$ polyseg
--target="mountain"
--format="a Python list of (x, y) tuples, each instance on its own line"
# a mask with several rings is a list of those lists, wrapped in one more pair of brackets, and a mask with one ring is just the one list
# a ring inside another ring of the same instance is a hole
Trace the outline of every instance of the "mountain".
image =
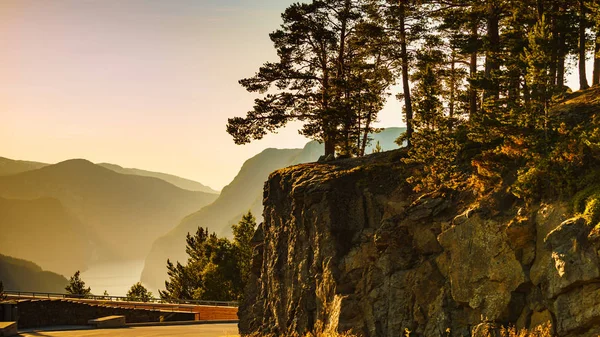
[(59, 200), (52, 198), (41, 198), (33, 200), (16, 200), (0, 198), (0, 249), (0, 253), (23, 258), (27, 260), (34, 261), (45, 269), (56, 271), (64, 275), (71, 275), (75, 270), (85, 268), (92, 255), (92, 247), (91, 242), (81, 223), (65, 209)]
[(64, 293), (68, 280), (63, 276), (52, 272), (46, 271), (36, 264), (26, 260), (18, 259), (8, 256), (0, 255), (0, 279), (3, 283), (5, 290), (18, 291), (43, 292), (58, 293)]
[[(168, 182), (182, 189), (207, 193), (218, 194), (219, 192), (196, 181), (179, 177), (174, 175), (158, 172), (149, 171), (135, 168), (124, 168), (116, 164), (104, 163), (99, 163), (98, 165), (122, 174), (126, 174), (157, 178)], [(41, 168), (50, 165), (45, 163), (19, 160), (15, 160), (3, 157), (0, 157), (0, 176), (12, 175)]]
[(182, 189), (193, 191), (205, 192), (206, 193), (218, 194), (219, 192), (213, 189), (198, 182), (191, 180), (179, 177), (174, 175), (132, 168), (124, 168), (118, 165), (106, 163), (100, 163), (98, 165), (109, 169), (118, 173), (136, 175), (141, 176), (158, 178), (168, 182)]
[(380, 132), (371, 136), (373, 139), (367, 148), (366, 153), (371, 154), (378, 140), (383, 151), (387, 151), (397, 149), (398, 145), (394, 142), (398, 137), (406, 131), (406, 127), (394, 127), (390, 128), (385, 128)]
[(0, 176), (4, 176), (9, 175), (16, 174), (24, 172), (41, 168), (48, 165), (48, 164), (36, 162), (28, 161), (14, 160), (2, 157), (0, 157)]
[[(231, 236), (231, 225), (237, 222), (246, 211), (251, 210), (256, 217), (258, 222), (262, 221), (262, 208), (263, 186), (270, 173), (278, 169), (297, 164), (316, 161), (324, 152), (323, 145), (313, 141), (308, 143), (303, 149), (290, 149), (286, 150), (274, 149), (268, 149), (245, 162), (238, 174), (230, 184), (224, 188), (216, 201), (183, 219), (179, 225), (157, 240), (153, 245), (150, 253), (146, 259), (141, 278), (144, 283), (154, 290), (164, 287), (164, 281), (167, 277), (166, 270), (166, 259), (183, 262), (187, 260), (185, 252), (185, 237), (188, 232), (195, 232), (198, 226), (206, 227), (220, 235)], [(367, 153), (371, 152), (378, 140), (383, 150), (390, 150), (398, 147), (393, 141), (406, 129), (402, 128), (388, 128), (380, 133), (372, 135), (374, 140), (368, 148)]]
[[(45, 197), (57, 198), (71, 215), (79, 220), (88, 238), (93, 238), (96, 247), (95, 258), (102, 259), (112, 258), (117, 259), (137, 259), (145, 257), (155, 239), (171, 229), (174, 224), (190, 213), (214, 201), (218, 195), (184, 190), (160, 179), (126, 174), (121, 174), (82, 159), (76, 159), (13, 175), (0, 177), (0, 196), (9, 199), (35, 199)], [(32, 228), (46, 226), (42, 222), (30, 224)], [(12, 228), (8, 232), (12, 238)]]

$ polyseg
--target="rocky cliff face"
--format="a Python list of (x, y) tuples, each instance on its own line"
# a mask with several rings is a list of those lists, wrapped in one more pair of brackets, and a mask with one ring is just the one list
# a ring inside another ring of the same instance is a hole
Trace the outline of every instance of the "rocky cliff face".
[(408, 329), (415, 336), (476, 336), (480, 322), (511, 324), (526, 328), (551, 321), (557, 336), (597, 336), (600, 332), (600, 275), (598, 255), (600, 246), (594, 230), (578, 219), (569, 219), (566, 203), (536, 204), (526, 209), (517, 207), (510, 198), (501, 198), (489, 204), (481, 204), (464, 195), (428, 195), (417, 197), (404, 184), (407, 168), (401, 163), (402, 151), (393, 151), (360, 159), (297, 166), (273, 173), (264, 188), (264, 222), (256, 233), (252, 278), (240, 309), (240, 328), (242, 333), (267, 332), (278, 334), (319, 330), (330, 331), (351, 331), (366, 336), (403, 336)]

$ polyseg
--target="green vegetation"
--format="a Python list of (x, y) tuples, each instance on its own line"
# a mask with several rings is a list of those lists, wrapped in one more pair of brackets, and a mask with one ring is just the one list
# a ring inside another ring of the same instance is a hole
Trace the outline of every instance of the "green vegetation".
[[(477, 336), (488, 337), (554, 337), (551, 323), (546, 323), (548, 324), (541, 325), (529, 330), (527, 329), (518, 329), (513, 326), (506, 327), (504, 326), (492, 329), (486, 325), (480, 330), (478, 330)], [(313, 333), (308, 333), (303, 337), (354, 337), (361, 336), (351, 333), (353, 332), (345, 332), (341, 333), (334, 331), (327, 332), (320, 329)], [(249, 335), (243, 335), (246, 337), (299, 337), (297, 333), (289, 334), (266, 334), (256, 333)], [(402, 336), (406, 337), (410, 337), (414, 335), (407, 329)], [(450, 337), (450, 329), (446, 329), (446, 334)]]
[(165, 290), (159, 291), (162, 299), (184, 299), (229, 301), (241, 299), (245, 285), (248, 279), (251, 264), (252, 252), (251, 240), (256, 226), (256, 222), (254, 217), (249, 211), (237, 224), (232, 226), (234, 237), (233, 242), (225, 238), (220, 238), (215, 234), (209, 234), (208, 230), (199, 227), (195, 235), (188, 234), (186, 240), (187, 244), (186, 251), (189, 257), (185, 266), (178, 262), (174, 265), (169, 259), (167, 263), (169, 280), (165, 282)]
[(364, 22), (365, 14), (363, 8), (365, 1), (335, 0), (326, 0), (307, 3), (293, 3), (282, 15), (283, 25), (270, 35), (279, 57), (278, 62), (266, 62), (253, 77), (240, 80), (240, 84), (250, 92), (269, 93), (255, 100), (255, 105), (245, 118), (229, 118), (227, 129), (237, 144), (247, 143), (254, 139), (260, 139), (268, 132), (272, 132), (294, 120), (305, 122), (300, 134), (325, 143), (325, 155), (332, 155), (336, 150), (345, 155), (363, 155), (368, 141), (368, 135), (376, 130), (373, 124), (387, 97), (386, 89), (393, 84), (392, 69), (385, 66), (390, 62), (385, 57), (386, 34), (378, 27)]
[(375, 146), (372, 151), (372, 153), (381, 153), (383, 150), (379, 141), (377, 141)]
[(126, 298), (129, 301), (147, 302), (153, 299), (153, 295), (152, 292), (148, 291), (140, 282), (138, 282), (131, 287), (127, 293)]
[[(259, 218), (262, 213), (262, 200), (264, 183), (273, 171), (297, 164), (317, 161), (323, 150), (323, 146), (312, 140), (302, 149), (267, 149), (246, 161), (233, 181), (223, 189), (215, 202), (186, 217), (173, 229), (168, 233), (154, 242), (152, 249), (146, 260), (142, 274), (141, 281), (152, 289), (163, 288), (166, 272), (165, 260), (170, 259), (174, 261), (187, 261), (183, 240), (188, 232), (196, 232), (198, 224), (210, 224), (213, 231), (219, 236), (232, 237), (231, 225), (235, 223), (249, 210)], [(378, 133), (370, 135), (374, 141), (378, 141), (385, 152), (399, 147), (393, 141), (406, 129), (402, 128), (387, 128)], [(372, 151), (374, 142), (367, 146), (367, 152)]]
[(74, 275), (70, 278), (69, 283), (65, 288), (67, 294), (75, 295), (77, 297), (85, 297), (91, 294), (91, 288), (89, 287), (86, 288), (85, 282), (80, 278), (80, 271), (76, 271)]
[(29, 261), (15, 258), (3, 255), (0, 255), (0, 280), (2, 280), (4, 287), (12, 291), (34, 291), (43, 292), (62, 293), (68, 281), (64, 276), (48, 271), (43, 270), (41, 267)]
[(4, 286), (2, 281), (0, 281), (0, 301), (2, 301), (6, 300), (6, 296), (4, 292)]
[[(237, 143), (246, 143), (297, 119), (305, 123), (301, 133), (325, 143), (325, 154), (363, 155), (361, 139), (356, 130), (367, 131), (394, 83), (402, 81), (403, 113), (409, 129), (399, 141), (409, 143), (408, 156), (404, 160), (415, 168), (409, 180), (415, 190), (424, 192), (444, 188), (476, 191), (482, 196), (505, 191), (527, 202), (537, 198), (571, 196), (585, 186), (575, 178), (588, 175), (589, 168), (599, 163), (600, 135), (596, 114), (578, 108), (597, 101), (597, 88), (574, 95), (564, 82), (572, 59), (577, 60), (581, 90), (589, 89), (585, 61), (592, 54), (594, 59), (593, 87), (600, 85), (600, 4), (594, 0), (457, 1), (317, 0), (304, 4), (292, 4), (284, 13), (281, 28), (270, 35), (279, 56), (278, 62), (265, 64), (254, 77), (239, 81), (248, 91), (263, 94), (245, 118), (229, 119), (228, 131)], [(588, 102), (569, 103), (578, 95), (586, 96)]]

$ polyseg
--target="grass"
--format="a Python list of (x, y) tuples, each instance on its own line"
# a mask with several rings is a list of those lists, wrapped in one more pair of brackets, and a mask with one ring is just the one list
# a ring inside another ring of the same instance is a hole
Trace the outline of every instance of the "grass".
[[(487, 326), (484, 327), (478, 336), (483, 337), (554, 337), (552, 331), (552, 327), (550, 323), (546, 323), (531, 330), (523, 329), (518, 329), (514, 326), (495, 328), (491, 328)], [(336, 332), (319, 332), (314, 334), (309, 332), (305, 335), (301, 336), (296, 333), (286, 334), (263, 334), (257, 333), (249, 335), (243, 335), (246, 337), (361, 337), (361, 335), (353, 334), (349, 332), (340, 333)], [(412, 333), (408, 330), (405, 330), (404, 334), (398, 337), (411, 337)], [(446, 330), (447, 336), (451, 336), (451, 331), (448, 329)]]
[(515, 326), (503, 327), (496, 331), (489, 331), (485, 332), (484, 336), (487, 337), (553, 337), (552, 327), (548, 322), (547, 324), (541, 325), (531, 330), (523, 329), (517, 329)]

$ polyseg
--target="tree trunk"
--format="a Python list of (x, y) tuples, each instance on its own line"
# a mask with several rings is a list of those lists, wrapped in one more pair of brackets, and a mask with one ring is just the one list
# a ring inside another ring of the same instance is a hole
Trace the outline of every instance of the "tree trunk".
[[(344, 9), (340, 18), (341, 23), (340, 36), (340, 43), (337, 64), (337, 81), (338, 85), (344, 82), (346, 78), (345, 73), (346, 41), (347, 28), (348, 24), (350, 10), (351, 0), (345, 0), (344, 5)], [(347, 155), (351, 154), (350, 144), (351, 114), (349, 106), (347, 104), (343, 104), (344, 113), (343, 130), (344, 141), (343, 145), (342, 154)], [(344, 100), (348, 103), (348, 95), (347, 88), (343, 88)], [(342, 96), (342, 92), (339, 90), (338, 95)]]
[(407, 146), (410, 147), (412, 135), (414, 131), (413, 126), (413, 114), (409, 78), (409, 68), (407, 46), (407, 40), (405, 23), (406, 7), (406, 0), (401, 0), (400, 5), (400, 12), (399, 14), (400, 18), (399, 22), (401, 51), (402, 74), (402, 78), (404, 98), (407, 130), (406, 132)]
[(336, 146), (334, 138), (334, 133), (332, 136), (332, 128), (329, 113), (330, 115), (329, 108), (330, 74), (327, 65), (328, 62), (327, 55), (323, 50), (322, 57), (322, 63), (321, 65), (323, 73), (323, 87), (321, 95), (322, 95), (321, 100), (322, 100), (321, 104), (323, 109), (325, 113), (323, 117), (322, 124), (323, 139), (325, 144), (325, 156), (335, 155), (335, 148)]
[(494, 0), (488, 0), (487, 17), (487, 35), (489, 46), (486, 52), (485, 71), (485, 77), (488, 83), (486, 83), (487, 87), (484, 93), (484, 99), (493, 97), (497, 100), (499, 97), (499, 90), (497, 82), (493, 75), (499, 68), (499, 64), (497, 59), (498, 55), (500, 39), (499, 38), (499, 15), (497, 7)]
[(362, 144), (360, 151), (361, 153), (361, 157), (365, 155), (368, 138), (370, 127), (372, 116), (371, 109), (369, 106), (368, 110), (367, 119), (365, 124), (365, 128), (363, 133), (363, 137)]
[[(557, 24), (558, 19), (556, 15), (553, 15), (551, 19), (552, 43), (553, 48), (551, 48), (551, 60), (549, 69), (551, 81), (549, 82), (553, 85), (558, 84), (557, 72), (559, 55), (558, 54), (559, 49), (560, 39), (559, 35), (563, 35), (559, 31), (558, 26), (558, 22)], [(553, 5), (554, 12), (556, 12), (556, 4)]]
[(557, 73), (557, 77), (556, 84), (561, 90), (564, 86), (565, 80), (565, 57), (566, 43), (564, 33), (560, 32), (559, 34), (558, 47)]
[(584, 90), (589, 88), (586, 72), (586, 10), (584, 0), (579, 0), (580, 9), (579, 18), (579, 70), (580, 86), (580, 90)]
[(455, 97), (456, 75), (456, 62), (455, 53), (453, 50), (452, 54), (451, 65), (450, 84), (449, 111), (449, 118), (452, 120), (454, 117), (455, 103)]
[[(469, 90), (469, 113), (471, 119), (476, 115), (477, 111), (477, 91), (474, 85), (470, 83)], [(474, 45), (471, 53), (470, 64), (470, 77), (472, 81), (475, 79), (477, 71), (477, 58), (478, 56), (477, 49)], [(473, 44), (476, 44), (478, 37), (478, 31), (477, 22), (474, 20), (472, 24), (471, 31), (471, 37)]]
[(326, 134), (324, 143), (325, 151), (325, 155), (326, 157), (330, 155), (335, 155), (335, 143), (332, 138), (331, 135), (327, 135)]
[(600, 32), (596, 33), (595, 48), (594, 59), (593, 80), (593, 85), (595, 86), (600, 85)]

